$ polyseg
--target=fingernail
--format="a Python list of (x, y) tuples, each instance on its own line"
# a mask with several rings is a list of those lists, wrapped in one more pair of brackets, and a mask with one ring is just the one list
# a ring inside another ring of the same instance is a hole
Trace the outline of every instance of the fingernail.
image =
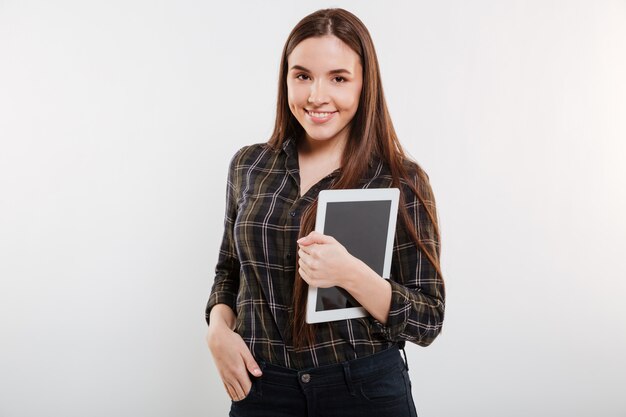
[(253, 374), (257, 376), (261, 375), (261, 373), (260, 369), (256, 368), (253, 370)]
[(299, 243), (305, 238), (303, 237), (299, 239), (298, 238), (297, 243)]

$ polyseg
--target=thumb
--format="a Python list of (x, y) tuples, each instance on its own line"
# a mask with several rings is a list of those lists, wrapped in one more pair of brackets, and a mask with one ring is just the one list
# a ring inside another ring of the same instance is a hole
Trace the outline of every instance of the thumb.
[(246, 349), (244, 353), (243, 351), (243, 356), (244, 362), (248, 371), (253, 375), (257, 377), (261, 376), (262, 373), (259, 366), (248, 349)]

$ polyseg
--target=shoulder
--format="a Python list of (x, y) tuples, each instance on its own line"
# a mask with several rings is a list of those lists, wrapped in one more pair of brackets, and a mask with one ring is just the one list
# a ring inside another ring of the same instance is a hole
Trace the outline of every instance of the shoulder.
[(430, 204), (434, 204), (434, 196), (432, 188), (430, 184), (430, 178), (426, 171), (415, 161), (411, 159), (405, 159), (403, 162), (403, 166), (406, 172), (406, 178), (400, 178), (400, 182), (402, 186), (402, 191), (405, 196), (405, 201), (409, 202), (414, 201), (419, 199), (414, 190), (415, 188), (424, 202), (428, 202)]
[[(395, 174), (400, 185), (401, 190), (406, 197), (411, 199), (415, 196), (412, 187), (416, 188), (420, 191), (423, 190), (427, 192), (430, 188), (428, 175), (418, 163), (411, 159), (406, 158), (402, 160), (403, 173), (397, 170)], [(391, 185), (394, 175), (390, 166), (389, 162), (377, 156), (371, 166), (365, 179), (367, 181), (372, 179), (381, 179), (386, 181)]]
[(406, 157), (403, 161), (403, 166), (407, 173), (409, 178), (411, 178), (414, 183), (420, 180), (420, 179), (428, 181), (429, 177), (424, 169), (415, 161)]
[(251, 164), (260, 157), (267, 154), (272, 154), (273, 152), (272, 148), (268, 144), (266, 141), (261, 143), (255, 143), (243, 146), (237, 150), (230, 160), (230, 164), (231, 169), (235, 169), (247, 166)]
[[(402, 161), (402, 167), (404, 172), (397, 171), (396, 174), (401, 184), (405, 186), (411, 185), (418, 186), (425, 182), (429, 183), (429, 177), (425, 170), (415, 161), (405, 157)], [(388, 162), (378, 157), (374, 165), (374, 169), (379, 175), (391, 178), (392, 174), (392, 170)]]
[(239, 148), (231, 158), (231, 161), (243, 161), (248, 160), (257, 156), (265, 150), (271, 150), (266, 143), (255, 143), (253, 144), (245, 145)]

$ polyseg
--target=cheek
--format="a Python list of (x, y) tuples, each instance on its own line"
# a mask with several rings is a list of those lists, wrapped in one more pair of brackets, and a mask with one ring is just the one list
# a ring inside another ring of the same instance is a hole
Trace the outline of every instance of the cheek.
[(295, 104), (300, 103), (306, 95), (305, 87), (300, 86), (288, 83), (287, 87), (288, 87), (287, 95), (288, 95), (289, 102)]
[(295, 114), (296, 104), (296, 98), (294, 97), (293, 90), (289, 89), (287, 93), (288, 104), (291, 111)]
[(360, 89), (355, 88), (348, 91), (343, 92), (340, 99), (341, 105), (344, 111), (356, 112), (359, 103), (360, 93)]
[(293, 115), (296, 116), (295, 107), (292, 101), (290, 99), (288, 103), (289, 107), (289, 108)]

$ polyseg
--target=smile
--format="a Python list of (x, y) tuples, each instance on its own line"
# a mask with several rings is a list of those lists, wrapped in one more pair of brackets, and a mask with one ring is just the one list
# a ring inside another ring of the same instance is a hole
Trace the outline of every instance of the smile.
[(336, 111), (332, 112), (317, 112), (309, 111), (305, 109), (305, 113), (306, 113), (309, 119), (315, 123), (324, 123), (332, 119), (337, 112)]

